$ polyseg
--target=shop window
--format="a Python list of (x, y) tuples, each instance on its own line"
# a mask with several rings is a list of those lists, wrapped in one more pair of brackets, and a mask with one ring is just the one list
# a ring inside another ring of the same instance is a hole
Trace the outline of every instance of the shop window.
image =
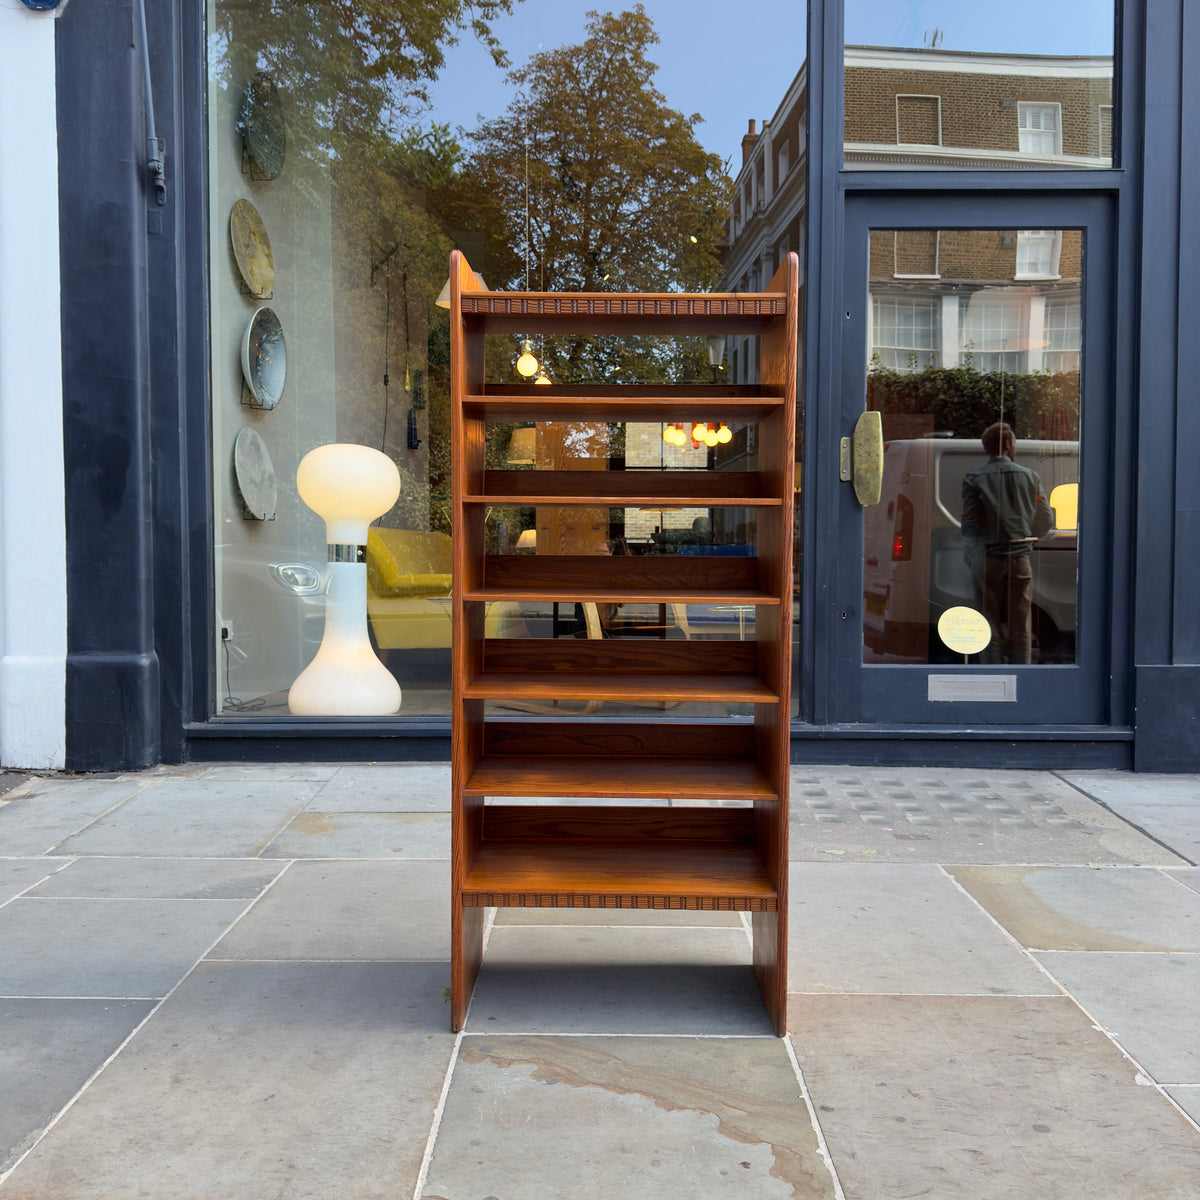
[(982, 7), (977, 19), (953, 21), (943, 27), (932, 24), (943, 19), (929, 6), (880, 3), (876, 0), (844, 0), (843, 165), (845, 169), (1023, 169), (1034, 156), (1047, 164), (1099, 169), (1112, 164), (1111, 138), (1097, 130), (1096, 108), (1113, 108), (1115, 0), (1062, 0), (1048, 22), (1044, 0), (1006, 0), (1003, 6)]
[[(873, 228), (869, 286), (873, 361), (866, 380), (865, 408), (880, 413), (884, 445), (881, 501), (864, 509), (862, 661), (867, 664), (1060, 665), (1076, 661), (1077, 598), (1079, 593), (1077, 517), (1062, 503), (1056, 517), (1044, 501), (1078, 496), (1080, 476), (1082, 231), (1044, 230), (1061, 242), (1062, 280), (1022, 283), (1012, 281), (1012, 232), (1000, 229), (942, 229), (944, 269), (954, 283), (907, 284), (904, 294), (878, 270), (898, 231)], [(963, 606), (986, 620), (989, 634), (972, 651), (943, 639), (939, 624), (943, 613)], [(939, 332), (945, 343), (940, 360), (923, 347), (936, 347)], [(1029, 582), (1010, 592), (1010, 578)]]
[[(558, 6), (437, 0), (380, 0), (371, 6), (208, 0), (209, 319), (213, 476), (212, 711), (229, 716), (286, 717), (288, 689), (322, 644), (330, 575), (324, 523), (298, 496), (296, 468), (307, 451), (336, 441), (370, 447), (395, 461), (403, 481), (398, 502), (377, 520), (365, 549), (368, 627), (376, 651), (404, 689), (400, 717), (441, 717), (449, 712), (451, 633), (448, 600), (450, 549), (449, 315), (436, 303), (456, 248), (495, 290), (705, 292), (722, 284), (724, 226), (737, 190), (724, 165), (741, 149), (745, 94), (715, 90), (691, 70), (666, 71), (673, 53), (686, 64), (694, 50), (672, 27), (670, 5), (651, 4), (620, 15), (579, 11), (559, 21)], [(540, 341), (533, 349), (552, 381), (712, 382), (716, 370), (699, 335), (651, 343), (611, 336)], [(498, 424), (487, 434), (496, 469), (538, 469), (554, 453), (620, 470), (629, 444), (646, 462), (670, 453), (660, 431), (622, 427), (576, 438)], [(489, 551), (519, 554), (538, 541), (536, 505), (488, 513)], [(510, 638), (558, 627), (548, 607), (514, 603), (489, 612), (489, 630)], [(515, 383), (519, 338), (496, 335), (485, 348), (488, 382)], [(752, 0), (742, 23), (724, 37), (729, 54), (750, 62), (768, 14)], [(604, 510), (591, 547), (631, 549), (621, 510)], [(762, 111), (773, 111), (802, 63), (802, 51), (763, 82)], [(531, 49), (524, 28), (534, 10), (555, 18), (556, 41)], [(668, 546), (685, 514), (629, 515), (633, 534), (650, 521)], [(742, 223), (762, 196), (761, 156), (740, 198)], [(804, 12), (798, 5), (779, 31), (788, 44), (803, 45)], [(747, 342), (734, 371), (754, 380), (757, 348)], [(712, 522), (717, 536), (751, 538), (747, 518), (741, 531)], [(774, 244), (763, 242), (739, 265), (769, 257)], [(736, 621), (708, 613), (714, 630), (736, 629)]]

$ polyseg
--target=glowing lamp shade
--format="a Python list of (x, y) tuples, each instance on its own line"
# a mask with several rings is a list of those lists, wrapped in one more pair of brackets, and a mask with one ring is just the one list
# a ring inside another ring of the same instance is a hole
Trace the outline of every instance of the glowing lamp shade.
[(511, 436), (507, 460), (510, 465), (533, 465), (536, 459), (537, 439), (537, 431), (535, 427), (514, 429)]
[(530, 341), (526, 339), (521, 342), (520, 353), (515, 363), (515, 368), (520, 375), (527, 378), (532, 378), (538, 373), (539, 365)]
[(1075, 530), (1078, 526), (1078, 483), (1068, 483), (1055, 486), (1050, 493), (1048, 501), (1055, 514), (1055, 527), (1060, 530)]
[(289, 711), (299, 715), (369, 716), (394, 714), (401, 705), (401, 687), (372, 650), (367, 629), (367, 569), (356, 551), (366, 543), (369, 523), (392, 507), (400, 493), (400, 475), (394, 463), (378, 450), (351, 444), (332, 444), (316, 448), (302, 459), (297, 472), (297, 487), (302, 500), (325, 521), (329, 550), (324, 637), (315, 657), (293, 683), (288, 696)]
[(326, 521), (326, 541), (335, 544), (366, 544), (368, 524), (393, 507), (400, 493), (400, 477), (397, 467), (386, 455), (369, 447), (352, 444), (331, 444), (316, 448), (302, 458), (297, 471), (297, 488), (303, 502)]

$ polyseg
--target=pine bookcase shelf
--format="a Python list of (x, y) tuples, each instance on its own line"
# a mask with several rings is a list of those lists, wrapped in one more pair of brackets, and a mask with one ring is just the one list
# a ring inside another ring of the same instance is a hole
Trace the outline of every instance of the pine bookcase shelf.
[(503, 755), (482, 756), (463, 788), (466, 795), (499, 796), (511, 795), (554, 796), (565, 794), (589, 798), (604, 798), (617, 795), (629, 798), (655, 799), (681, 792), (694, 800), (773, 802), (777, 793), (758, 761), (749, 758), (682, 761), (672, 756), (647, 756), (634, 760), (612, 760), (565, 754), (539, 756), (536, 775), (531, 777), (528, 762)]
[[(638, 908), (750, 912), (754, 969), (769, 1017), (780, 1035), (785, 1029), (790, 653), (798, 263), (790, 254), (762, 294), (583, 294), (483, 292), (461, 253), (451, 256), (451, 403), (454, 542), (452, 713), (452, 1026), (462, 1028), (483, 955), (483, 919), (487, 907)], [(484, 379), (484, 336), (492, 334), (758, 335), (760, 385), (500, 385)], [(688, 420), (758, 424), (757, 470), (497, 470), (488, 468), (486, 426), (494, 422), (670, 423)], [(689, 555), (488, 554), (486, 520), (494, 507), (570, 510), (736, 508), (754, 513), (755, 543), (749, 556)], [(496, 602), (707, 605), (756, 609), (752, 641), (670, 637), (485, 637), (485, 615)], [(516, 718), (512, 710), (553, 714), (559, 701), (642, 706), (646, 719), (556, 716)], [(663, 721), (653, 710), (677, 703), (749, 706), (754, 718)]]

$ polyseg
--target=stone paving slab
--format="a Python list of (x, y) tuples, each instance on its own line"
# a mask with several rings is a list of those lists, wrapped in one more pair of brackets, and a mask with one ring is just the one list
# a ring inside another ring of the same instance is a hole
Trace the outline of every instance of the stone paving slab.
[(254, 781), (265, 781), (282, 782), (287, 781), (323, 783), (335, 777), (341, 768), (335, 763), (226, 763), (207, 767), (197, 772), (198, 777), (209, 782)]
[(1108, 770), (1089, 771), (1058, 771), (1056, 774), (1089, 795), (1105, 803), (1120, 807), (1130, 804), (1150, 804), (1188, 809), (1200, 803), (1200, 782), (1195, 775), (1155, 774)]
[(53, 859), (41, 857), (0, 859), (0, 906), (35, 886), (73, 861), (69, 858)]
[(0, 1000), (0, 1174), (13, 1165), (38, 1133), (66, 1106), (88, 1079), (150, 1012), (154, 1001), (9, 999)]
[(1169, 870), (1165, 873), (1194, 891), (1200, 892), (1200, 868), (1181, 868)]
[(0, 768), (0, 801), (12, 793), (20, 794), (28, 790), (26, 786), (36, 777), (32, 772), (18, 769)]
[(449, 764), (402, 763), (338, 767), (315, 799), (312, 806), (325, 812), (449, 812), (451, 807), (451, 777)]
[(1020, 948), (938, 866), (923, 864), (800, 863), (791, 868), (789, 887), (789, 992), (806, 993), (978, 994), (1053, 994), (1054, 986)]
[(43, 899), (21, 898), (0, 909), (0, 997), (101, 997), (150, 998), (165, 996), (247, 906), (245, 900)]
[(480, 1200), (485, 1197), (548, 1200), (601, 1200), (642, 1197), (657, 1200), (704, 1200), (715, 1196), (768, 1200), (803, 1196), (808, 1200), (832, 1200), (835, 1191), (785, 1047), (776, 1039), (619, 1038), (464, 1037), (447, 1098), (434, 1153), (421, 1195), (424, 1200)]
[(789, 1033), (847, 1200), (1117, 1200), (1194, 1200), (1200, 1172), (1200, 1133), (1154, 1088), (1137, 1085), (1133, 1066), (1067, 997), (1003, 998), (805, 996), (791, 1000)]
[(83, 832), (63, 843), (62, 852), (83, 855), (195, 858), (251, 857), (260, 853), (283, 827), (304, 808), (321, 784), (312, 782), (240, 781), (209, 781), (202, 778), (167, 778), (158, 781)]
[(1194, 776), (1136, 774), (1111, 771), (1061, 772), (1061, 777), (1104, 804), (1140, 830), (1165, 844), (1192, 864), (1200, 864), (1200, 781)]
[(78, 858), (31, 891), (30, 895), (39, 898), (52, 897), (174, 899), (254, 899), (279, 873), (285, 864), (236, 859)]
[(1166, 872), (1143, 868), (1091, 868), (950, 867), (950, 874), (1025, 947), (1044, 950), (1087, 951), (1200, 951), (1200, 895)]
[(1200, 1125), (1200, 1085), (1169, 1087), (1164, 1089), (1187, 1114)]
[(1144, 954), (1048, 952), (1035, 956), (1080, 1005), (1160, 1084), (1200, 1084), (1200, 954)]
[(210, 957), (225, 959), (294, 960), (448, 960), (450, 953), (450, 890), (449, 863), (408, 861), (404, 862), (296, 862), (213, 950)]
[(38, 789), (27, 795), (21, 795), (0, 804), (0, 856), (30, 856), (48, 854), (65, 841), (142, 791), (143, 783), (111, 780), (79, 779), (58, 781), (39, 779)]
[(748, 939), (741, 929), (545, 927), (493, 927), (465, 1027), (472, 1032), (569, 1034), (573, 1033), (714, 1034), (766, 1035), (771, 1029), (752, 970)]
[(1185, 865), (1179, 856), (1163, 848), (1069, 784), (1046, 772), (952, 769), (898, 771), (882, 768), (813, 769), (792, 767), (789, 856), (794, 862), (866, 857), (876, 861), (960, 863), (967, 864), (1016, 863), (1040, 864), (1091, 863)]
[(450, 859), (450, 815), (438, 813), (351, 813), (311, 811), (298, 814), (262, 852), (269, 858)]
[(233, 1200), (391, 1200), (412, 1195), (454, 1042), (442, 993), (450, 975), (442, 964), (205, 964), (192, 974), (0, 1187), (1, 1200)]

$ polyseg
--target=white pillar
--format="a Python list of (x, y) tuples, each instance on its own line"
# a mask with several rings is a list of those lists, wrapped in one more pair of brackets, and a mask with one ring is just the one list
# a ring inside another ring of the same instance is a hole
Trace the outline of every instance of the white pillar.
[(773, 131), (769, 121), (764, 121), (763, 130), (763, 135), (761, 139), (764, 168), (764, 177), (762, 202), (764, 209), (768, 206), (774, 195), (775, 190), (773, 140)]
[(1045, 317), (1046, 302), (1045, 295), (1040, 293), (1031, 293), (1029, 305), (1027, 336), (1029, 347), (1027, 358), (1026, 369), (1030, 373), (1042, 370), (1044, 361)]
[(32, 12), (17, 0), (0, 0), (0, 253), (0, 766), (53, 769), (65, 766), (66, 556), (62, 418), (62, 391), (55, 52), (55, 12)]
[(940, 316), (940, 354), (939, 365), (947, 368), (959, 365), (959, 296), (955, 293), (947, 293), (942, 296)]

